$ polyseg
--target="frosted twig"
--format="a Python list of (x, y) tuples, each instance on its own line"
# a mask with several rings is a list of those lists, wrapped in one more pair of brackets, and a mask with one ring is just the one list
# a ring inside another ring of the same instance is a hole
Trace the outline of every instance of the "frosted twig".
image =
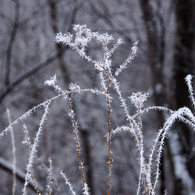
[(193, 75), (188, 74), (185, 79), (185, 80), (187, 84), (190, 96), (189, 96), (194, 106), (195, 109), (195, 102), (194, 95), (193, 91), (194, 91), (192, 87), (192, 81), (191, 81), (193, 77), (191, 76)]
[(35, 159), (35, 154), (37, 153), (37, 149), (39, 141), (41, 135), (43, 130), (43, 126), (47, 118), (47, 116), (49, 112), (49, 106), (51, 102), (49, 100), (45, 106), (45, 108), (44, 113), (40, 122), (38, 131), (37, 131), (34, 141), (34, 145), (33, 143), (32, 149), (30, 153), (29, 162), (27, 166), (27, 170), (25, 180), (23, 191), (23, 195), (26, 195), (27, 193), (26, 189), (28, 184), (30, 180), (30, 178), (32, 179), (35, 187), (37, 191), (38, 194), (38, 188), (36, 187), (37, 185), (35, 179), (34, 181), (34, 176), (32, 175), (33, 173), (31, 171), (33, 167), (34, 157)]
[(50, 156), (48, 162), (49, 160), (49, 164), (48, 174), (47, 181), (48, 179), (47, 189), (48, 195), (51, 195), (52, 193), (52, 188), (53, 180), (52, 165), (52, 161)]
[(72, 195), (76, 195), (76, 193), (73, 189), (73, 187), (71, 183), (70, 184), (69, 180), (63, 172), (61, 170), (60, 174), (61, 176), (65, 181), (66, 185), (68, 185), (71, 193)]

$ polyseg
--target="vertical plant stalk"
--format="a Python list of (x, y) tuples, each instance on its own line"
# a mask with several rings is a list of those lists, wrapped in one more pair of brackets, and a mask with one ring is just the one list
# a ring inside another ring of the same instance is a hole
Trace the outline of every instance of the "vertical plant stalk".
[[(16, 151), (15, 144), (15, 139), (13, 129), (14, 128), (10, 127), (11, 135), (12, 145), (13, 161), (13, 182), (12, 191), (12, 195), (15, 195), (16, 181), (16, 153), (15, 155)], [(9, 109), (8, 108), (6, 109), (8, 118), (9, 124), (11, 124), (11, 118)]]
[(39, 193), (39, 191), (37, 187), (36, 182), (34, 179), (33, 174), (33, 164), (35, 156), (37, 152), (37, 149), (40, 137), (43, 130), (43, 126), (47, 118), (47, 116), (49, 112), (49, 106), (51, 102), (49, 99), (44, 106), (45, 106), (45, 109), (39, 125), (38, 131), (37, 131), (34, 143), (32, 147), (31, 148), (30, 156), (29, 157), (29, 162), (27, 166), (27, 171), (26, 175), (25, 180), (23, 191), (23, 195), (26, 195), (27, 193), (26, 189), (29, 182), (29, 177), (31, 177), (34, 184), (35, 184), (35, 188), (37, 192), (38, 195)]
[(48, 184), (47, 188), (48, 192), (48, 195), (51, 195), (52, 193), (52, 185), (53, 183), (52, 179), (53, 181), (52, 176), (52, 161), (50, 156), (48, 161), (49, 161), (48, 179)]
[(194, 91), (192, 87), (192, 74), (191, 76), (190, 74), (186, 76), (185, 81), (186, 81), (189, 93), (189, 96), (191, 100), (192, 104), (193, 102), (194, 109), (195, 107), (195, 102), (194, 95)]
[(147, 195), (147, 192), (145, 182), (145, 176), (143, 170), (144, 170), (143, 163), (141, 159), (143, 159), (142, 146), (143, 148), (142, 143), (143, 145), (142, 129), (141, 131), (142, 127), (141, 117), (140, 112), (141, 114), (141, 108), (139, 104), (138, 105), (138, 116), (139, 132), (138, 138), (139, 144), (138, 142), (139, 146), (139, 156), (140, 168), (140, 172), (142, 176), (142, 182), (144, 189), (144, 191), (145, 195)]
[[(105, 91), (107, 95), (106, 102), (107, 100), (108, 114), (107, 122), (108, 128), (108, 136), (107, 140), (108, 148), (108, 158), (109, 162), (108, 175), (108, 195), (110, 195), (111, 185), (111, 174), (112, 164), (111, 147), (111, 124), (110, 119), (111, 113), (111, 109), (109, 95), (109, 91), (111, 83), (111, 76), (112, 74), (110, 69), (109, 66), (106, 66), (106, 63), (108, 63), (109, 53), (107, 53), (107, 49), (108, 40), (106, 39), (101, 43), (103, 44), (104, 58), (103, 65), (103, 69), (107, 78), (108, 82), (107, 86), (107, 90), (105, 87), (105, 82), (102, 74), (100, 73), (101, 78), (101, 82), (102, 86)], [(109, 68), (108, 69), (108, 73), (107, 71), (105, 67)]]
[[(28, 136), (27, 128), (24, 124), (23, 126), (23, 129), (25, 134), (25, 138), (24, 142), (26, 142), (27, 143), (29, 147), (30, 155), (31, 155), (32, 148), (31, 145), (30, 140)], [(33, 173), (33, 169), (31, 166), (30, 171), (32, 182), (33, 184), (37, 194), (39, 194), (39, 191), (34, 178)]]
[(85, 195), (86, 193), (85, 182), (84, 177), (83, 166), (82, 162), (80, 158), (80, 150), (81, 148), (78, 135), (77, 128), (77, 122), (75, 120), (74, 116), (74, 112), (72, 108), (72, 101), (73, 93), (71, 93), (71, 97), (70, 98), (67, 94), (69, 106), (70, 116), (72, 122), (74, 135), (76, 140), (77, 152), (77, 157), (78, 161), (81, 174), (83, 188)]
[(145, 181), (145, 174), (148, 179), (148, 174), (146, 170), (143, 153), (144, 153), (143, 139), (142, 126), (142, 122), (141, 115), (142, 107), (144, 106), (144, 102), (147, 100), (148, 96), (148, 94), (146, 93), (143, 94), (139, 92), (137, 93), (133, 93), (131, 97), (129, 97), (132, 103), (136, 106), (137, 110), (137, 129), (137, 133), (138, 141), (137, 139), (138, 151), (138, 157), (140, 166), (140, 170), (138, 186), (137, 195), (141, 194), (140, 193), (140, 189), (141, 181), (144, 189), (144, 194), (147, 195), (147, 190), (149, 189), (145, 186), (147, 186), (147, 184)]
[[(110, 195), (111, 185), (111, 168), (112, 164), (111, 149), (111, 127), (110, 120), (111, 110), (109, 96), (107, 96), (107, 100), (108, 114), (107, 122), (108, 126), (108, 151), (109, 162), (108, 177), (108, 195)], [(109, 95), (109, 91), (110, 83), (111, 82), (109, 79), (107, 91), (107, 95)]]

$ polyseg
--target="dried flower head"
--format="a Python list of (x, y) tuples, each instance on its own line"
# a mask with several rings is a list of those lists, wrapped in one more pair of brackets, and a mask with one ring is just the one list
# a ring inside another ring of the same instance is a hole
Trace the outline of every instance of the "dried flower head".
[(144, 105), (144, 103), (147, 99), (149, 95), (147, 94), (149, 93), (143, 93), (139, 92), (137, 93), (133, 93), (129, 98), (134, 105), (135, 103), (136, 108), (140, 108), (139, 109), (143, 107)]

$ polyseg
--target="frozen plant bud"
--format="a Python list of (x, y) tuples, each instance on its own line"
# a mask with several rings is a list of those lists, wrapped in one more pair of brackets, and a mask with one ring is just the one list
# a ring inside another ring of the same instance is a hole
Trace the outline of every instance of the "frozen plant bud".
[(72, 35), (69, 33), (65, 33), (63, 36), (61, 32), (57, 33), (57, 34), (55, 38), (55, 41), (58, 43), (62, 43), (66, 44), (71, 43), (72, 39)]
[(45, 81), (44, 84), (50, 86), (55, 85), (56, 81), (57, 81), (56, 76), (55, 74), (54, 76), (50, 78), (50, 79)]
[(137, 41), (133, 43), (132, 52), (133, 53), (135, 53), (136, 54), (138, 49), (137, 44), (138, 46), (139, 41)]
[(69, 89), (72, 91), (80, 91), (80, 86), (79, 86), (76, 84), (71, 83), (69, 86)]
[(117, 42), (118, 44), (122, 44), (123, 42), (122, 38), (118, 38)]
[(147, 94), (149, 93), (143, 93), (143, 94), (140, 92), (136, 93), (133, 93), (129, 98), (134, 105), (135, 103), (135, 106), (139, 109), (143, 107), (144, 103), (147, 99), (149, 95)]
[(108, 44), (112, 39), (113, 41), (113, 37), (107, 33), (103, 34), (100, 34), (97, 38), (100, 42)]

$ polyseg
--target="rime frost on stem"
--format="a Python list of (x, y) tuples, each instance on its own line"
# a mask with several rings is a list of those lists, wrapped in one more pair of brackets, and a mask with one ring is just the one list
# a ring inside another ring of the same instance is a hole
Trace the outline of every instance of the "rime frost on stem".
[(85, 182), (85, 185), (83, 186), (85, 186), (83, 190), (83, 195), (90, 195), (89, 190), (89, 188), (87, 184)]
[(108, 58), (112, 57), (111, 56), (118, 47), (122, 44), (123, 44), (123, 40), (120, 38), (119, 37), (116, 44), (114, 44), (114, 46), (107, 54)]
[[(47, 103), (57, 99), (58, 98), (66, 95), (67, 92), (63, 92), (65, 93), (60, 93), (60, 94), (49, 99), (41, 103), (29, 110), (14, 121), (6, 128), (0, 133), (0, 141), (1, 139), (6, 133), (10, 132), (12, 126), (13, 126), (19, 122), (20, 121), (24, 122), (25, 119), (32, 114), (39, 108), (45, 107), (43, 106), (47, 104)], [(100, 93), (100, 94), (105, 95), (107, 95), (101, 92)], [(89, 89), (88, 91), (90, 91)]]
[(38, 193), (38, 189), (36, 187), (37, 185), (35, 179), (34, 181), (33, 170), (33, 164), (35, 156), (37, 152), (37, 149), (39, 141), (41, 135), (43, 130), (43, 126), (47, 118), (47, 116), (49, 112), (49, 106), (51, 102), (49, 100), (49, 103), (48, 101), (46, 105), (45, 103), (45, 108), (44, 113), (40, 122), (38, 131), (37, 131), (34, 141), (34, 145), (33, 143), (29, 158), (29, 162), (27, 166), (27, 170), (25, 180), (23, 191), (23, 195), (26, 195), (27, 193), (27, 189), (26, 189), (28, 184), (31, 179), (32, 179), (34, 185)]
[(70, 184), (69, 180), (63, 172), (61, 171), (60, 173), (61, 177), (65, 180), (65, 184), (68, 185), (69, 188), (72, 195), (76, 195), (76, 193), (73, 189), (73, 187), (71, 183)]
[(152, 190), (152, 194), (154, 194), (156, 187), (159, 176), (159, 174), (160, 168), (159, 170), (160, 165), (160, 161), (162, 154), (163, 147), (164, 145), (164, 141), (169, 129), (170, 129), (173, 123), (178, 119), (184, 122), (185, 123), (186, 121), (184, 117), (182, 116), (186, 116), (188, 117), (192, 120), (194, 121), (194, 117), (192, 113), (189, 108), (185, 107), (182, 108), (178, 109), (177, 111), (173, 112), (164, 125), (162, 130), (160, 130), (155, 141), (155, 145), (154, 143), (152, 151), (150, 158), (150, 162), (152, 160), (152, 156), (156, 146), (156, 142), (157, 143), (161, 142), (160, 143), (157, 156), (157, 161), (156, 176), (154, 184)]
[(49, 160), (49, 164), (48, 174), (47, 181), (47, 189), (48, 195), (52, 194), (53, 177), (52, 166), (52, 161), (50, 156), (48, 162)]
[(195, 102), (194, 95), (194, 91), (192, 87), (192, 81), (191, 81), (193, 77), (193, 76), (189, 74), (189, 75), (186, 76), (185, 80), (187, 84), (190, 96), (189, 96), (194, 106), (195, 109)]
[(80, 86), (76, 84), (71, 83), (69, 86), (69, 89), (72, 91), (76, 91), (80, 93), (81, 91), (80, 90)]
[(137, 54), (138, 47), (137, 46), (137, 45), (139, 41), (137, 41), (133, 44), (133, 48), (132, 46), (130, 53), (128, 57), (124, 62), (124, 63), (120, 65), (118, 69), (116, 71), (114, 75), (114, 76), (118, 76), (119, 74), (120, 73), (121, 73), (123, 69), (125, 69), (128, 63), (131, 63), (134, 58)]
[(57, 83), (56, 75), (54, 75), (54, 76), (44, 82), (44, 85), (52, 86), (55, 85), (56, 81)]
[(69, 97), (68, 96), (69, 108), (69, 116), (70, 116), (73, 128), (73, 131), (76, 142), (77, 152), (77, 159), (79, 164), (79, 168), (81, 173), (82, 182), (83, 186), (84, 189), (85, 187), (84, 175), (83, 168), (84, 170), (83, 165), (83, 164), (80, 158), (81, 145), (80, 142), (78, 132), (78, 125), (75, 119), (75, 114), (73, 109), (72, 108), (72, 96), (71, 98)]
[(28, 134), (28, 130), (26, 125), (24, 123), (23, 126), (24, 138), (22, 142), (22, 143), (29, 147), (29, 150), (31, 150), (31, 146), (32, 147), (30, 142), (30, 138)]
[(114, 88), (116, 91), (118, 95), (119, 99), (121, 103), (121, 107), (124, 109), (125, 115), (130, 124), (130, 128), (135, 130), (136, 132), (139, 128), (135, 120), (130, 116), (127, 105), (126, 104), (125, 100), (122, 96), (122, 92), (121, 92), (119, 83), (117, 82), (116, 78), (113, 78), (112, 81), (113, 85), (114, 83)]

